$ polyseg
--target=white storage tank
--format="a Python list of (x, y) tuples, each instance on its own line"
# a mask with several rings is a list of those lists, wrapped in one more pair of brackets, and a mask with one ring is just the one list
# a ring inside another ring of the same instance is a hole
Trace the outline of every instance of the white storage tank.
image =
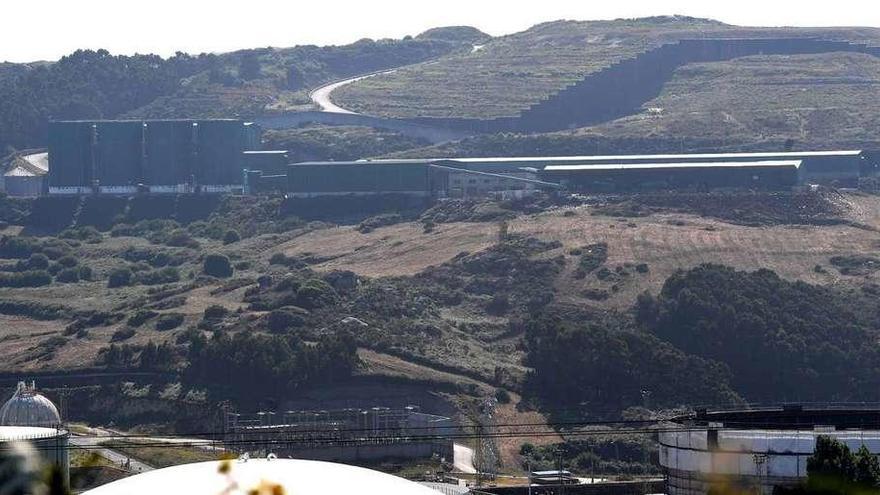
[(845, 444), (854, 452), (864, 445), (872, 454), (880, 455), (880, 409), (825, 408), (809, 409), (797, 406), (730, 411), (712, 411), (700, 410), (693, 414), (674, 419), (667, 430), (659, 433), (659, 461), (667, 475), (667, 495), (704, 495), (714, 486), (719, 483), (745, 490), (771, 495), (775, 486), (793, 486), (805, 480), (807, 460), (813, 453), (818, 435), (829, 436)]

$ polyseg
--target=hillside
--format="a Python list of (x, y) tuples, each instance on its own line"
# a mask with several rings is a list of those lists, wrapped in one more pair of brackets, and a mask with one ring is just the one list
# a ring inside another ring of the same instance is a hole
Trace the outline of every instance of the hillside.
[(880, 60), (868, 54), (840, 54), (744, 57), (727, 62), (691, 64), (679, 69), (672, 80), (665, 85), (660, 96), (644, 105), (644, 113), (582, 130), (579, 133), (592, 133), (614, 138), (631, 138), (641, 136), (663, 139), (698, 136), (704, 139), (733, 143), (791, 139), (800, 146), (817, 148), (840, 147), (865, 147), (867, 142), (876, 147), (880, 137), (880, 118), (864, 103), (877, 100), (880, 95)]
[(425, 61), (470, 47), (471, 40), (485, 38), (483, 34), (468, 28), (439, 28), (423, 36), (398, 40), (362, 40), (346, 46), (275, 48), (248, 50), (224, 54), (178, 55), (165, 59), (152, 55), (116, 56), (104, 51), (78, 51), (56, 62), (25, 64), (3, 64), (0, 68), (0, 155), (8, 147), (19, 149), (45, 146), (47, 121), (51, 119), (251, 117), (267, 113), (291, 110), (311, 109), (307, 90), (323, 83), (357, 74)]
[[(513, 115), (589, 74), (654, 47), (682, 39), (719, 37), (723, 38), (788, 36), (795, 37), (813, 36), (829, 39), (863, 42), (876, 45), (880, 40), (880, 30), (868, 28), (802, 28), (780, 29), (737, 27), (709, 20), (679, 17), (662, 17), (630, 20), (577, 22), (561, 21), (542, 24), (520, 33), (494, 39), (471, 53), (452, 54), (428, 65), (418, 65), (347, 86), (334, 95), (343, 106), (367, 114), (400, 117), (463, 117), (483, 119)], [(395, 93), (399, 97), (391, 100), (382, 96)]]
[[(780, 394), (789, 399), (867, 400), (864, 385), (880, 381), (869, 347), (850, 345), (854, 338), (872, 342), (877, 331), (875, 310), (880, 291), (880, 196), (822, 191), (818, 193), (658, 194), (598, 198), (537, 199), (514, 202), (448, 201), (427, 209), (385, 209), (382, 216), (370, 217), (361, 201), (336, 198), (329, 202), (236, 197), (46, 198), (34, 202), (5, 200), (0, 210), (12, 225), (0, 231), (0, 351), (5, 357), (0, 374), (27, 372), (37, 377), (64, 375), (64, 383), (88, 383), (70, 396), (78, 420), (131, 425), (162, 423), (184, 429), (215, 419), (217, 401), (227, 400), (246, 410), (261, 406), (299, 408), (421, 404), (429, 410), (464, 416), (487, 397), (511, 397), (496, 410), (509, 422), (543, 423), (545, 417), (618, 417), (628, 408), (645, 405), (640, 390), (652, 390), (652, 410), (704, 402), (731, 404)], [(785, 379), (760, 386), (729, 371), (745, 367), (742, 356), (723, 352), (725, 333), (704, 333), (704, 313), (717, 327), (729, 319), (722, 309), (734, 304), (743, 316), (734, 331), (764, 319), (768, 345), (756, 366), (773, 366), (782, 352), (800, 367)], [(820, 366), (817, 354), (805, 359), (772, 324), (767, 307), (786, 308), (779, 327), (812, 343), (826, 338), (842, 358), (857, 360), (857, 381), (842, 388), (831, 383), (817, 396), (813, 372), (837, 372), (840, 361)], [(520, 444), (501, 442), (504, 464), (516, 466)], [(325, 221), (305, 221), (293, 215), (319, 211)], [(685, 325), (693, 339), (679, 338), (676, 325)], [(716, 278), (725, 282), (718, 291), (704, 290)], [(798, 311), (800, 300), (810, 298), (812, 311)], [(533, 439), (537, 446), (560, 439)]]

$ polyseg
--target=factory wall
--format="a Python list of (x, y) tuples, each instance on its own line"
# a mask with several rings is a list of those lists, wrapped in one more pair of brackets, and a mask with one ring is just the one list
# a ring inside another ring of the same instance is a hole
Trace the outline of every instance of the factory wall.
[(140, 185), (149, 187), (151, 192), (178, 193), (192, 192), (198, 188), (206, 192), (221, 192), (241, 184), (244, 165), (243, 152), (259, 148), (260, 128), (237, 120), (159, 120), (145, 121), (51, 122), (49, 130), (49, 193), (70, 194), (93, 192), (93, 186), (97, 185), (99, 192), (113, 194), (137, 193)]
[(288, 193), (295, 197), (303, 197), (325, 195), (362, 195), (392, 193), (402, 193), (423, 196), (430, 195), (432, 188), (430, 171), (426, 164), (400, 163), (389, 163), (373, 164), (369, 162), (327, 162), (325, 163), (305, 163), (290, 165), (287, 170), (288, 180)]

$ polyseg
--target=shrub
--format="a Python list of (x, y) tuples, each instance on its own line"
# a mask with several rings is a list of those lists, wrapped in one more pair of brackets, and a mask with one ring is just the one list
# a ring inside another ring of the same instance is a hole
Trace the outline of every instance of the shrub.
[(510, 308), (510, 304), (508, 296), (505, 294), (496, 294), (487, 305), (486, 310), (490, 314), (498, 316), (506, 314)]
[(136, 332), (135, 328), (126, 327), (116, 331), (111, 337), (111, 342), (117, 342), (126, 340), (134, 336)]
[(57, 262), (61, 267), (66, 268), (72, 268), (78, 264), (78, 260), (71, 256), (65, 256), (57, 260)]
[(511, 397), (508, 391), (500, 388), (495, 390), (495, 397), (497, 401), (501, 404), (507, 404), (511, 402)]
[(219, 319), (225, 317), (229, 313), (228, 309), (222, 306), (218, 305), (211, 305), (205, 309), (204, 314), (204, 319)]
[(165, 267), (165, 268), (138, 273), (136, 280), (145, 285), (154, 285), (172, 283), (180, 281), (180, 274), (178, 269), (173, 267)]
[(267, 326), (270, 331), (277, 333), (283, 332), (292, 327), (298, 327), (303, 325), (304, 321), (302, 316), (292, 312), (283, 310), (275, 310), (270, 312), (267, 318)]
[(128, 318), (127, 325), (133, 327), (139, 327), (148, 320), (158, 315), (158, 313), (154, 311), (148, 310), (138, 310), (135, 314)]
[(76, 283), (80, 281), (80, 270), (76, 268), (65, 268), (59, 272), (56, 276), (56, 281), (62, 283)]
[(0, 240), (0, 257), (9, 258), (25, 259), (39, 250), (38, 242), (34, 238), (4, 235)]
[(156, 329), (161, 331), (165, 331), (173, 329), (179, 327), (184, 321), (184, 315), (179, 313), (167, 313), (169, 314), (164, 314), (159, 317), (156, 323)]
[(392, 225), (404, 221), (400, 214), (394, 213), (388, 213), (375, 216), (363, 220), (356, 228), (360, 233), (368, 233), (380, 227)]
[(31, 270), (27, 271), (14, 273), (0, 273), (0, 287), (37, 287), (51, 284), (52, 280), (52, 276), (47, 272), (43, 270)]
[(186, 230), (178, 229), (171, 232), (167, 239), (164, 243), (169, 246), (180, 247), (185, 247), (195, 249), (199, 248), (200, 245)]
[(48, 269), (50, 262), (49, 258), (45, 254), (39, 253), (33, 253), (28, 259), (26, 263), (27, 269), (32, 270), (44, 270)]
[(210, 254), (204, 259), (203, 269), (204, 273), (215, 277), (226, 278), (232, 276), (233, 272), (233, 268), (228, 257), (220, 254)]
[(232, 229), (227, 230), (223, 237), (223, 243), (227, 245), (233, 243), (238, 242), (241, 238), (238, 232)]
[(133, 278), (133, 274), (132, 269), (125, 267), (114, 270), (110, 273), (107, 286), (111, 288), (119, 287), (131, 285)]
[(336, 298), (336, 292), (328, 283), (320, 279), (311, 279), (303, 283), (297, 291), (297, 305), (307, 309), (312, 309), (322, 307), (332, 303)]
[(79, 279), (87, 281), (91, 281), (93, 277), (93, 272), (90, 266), (80, 266), (78, 270), (79, 270)]

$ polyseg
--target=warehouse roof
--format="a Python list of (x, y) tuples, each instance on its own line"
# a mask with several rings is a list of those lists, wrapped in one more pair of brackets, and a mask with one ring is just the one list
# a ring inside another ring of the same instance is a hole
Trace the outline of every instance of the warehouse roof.
[(115, 481), (86, 492), (85, 495), (153, 495), (157, 493), (199, 495), (214, 495), (222, 493), (261, 493), (322, 494), (326, 493), (404, 495), (438, 495), (436, 491), (408, 480), (369, 469), (328, 462), (286, 459), (254, 459), (246, 461), (218, 461), (179, 465), (148, 472)]
[(557, 171), (592, 171), (625, 170), (664, 169), (718, 168), (751, 168), (760, 167), (765, 168), (788, 167), (800, 168), (801, 160), (775, 160), (770, 161), (724, 162), (687, 162), (677, 163), (673, 162), (667, 163), (618, 163), (596, 164), (584, 164), (548, 165), (543, 170), (548, 172)]
[(662, 160), (677, 159), (704, 159), (709, 160), (731, 158), (811, 157), (834, 156), (857, 156), (863, 153), (863, 150), (833, 150), (827, 151), (781, 152), (718, 153), (690, 154), (605, 155), (526, 157), (500, 157), (439, 159), (430, 161), (443, 160), (450, 160), (464, 163), (479, 162), (513, 162), (520, 161), (524, 162), (543, 161), (611, 161), (618, 160), (622, 161), (652, 159)]
[(363, 166), (376, 165), (389, 165), (412, 164), (421, 164), (425, 165), (430, 164), (433, 160), (422, 160), (404, 159), (398, 160), (384, 159), (382, 160), (367, 160), (345, 161), (315, 161), (301, 162), (290, 164), (290, 166), (329, 166), (352, 165), (359, 165)]

